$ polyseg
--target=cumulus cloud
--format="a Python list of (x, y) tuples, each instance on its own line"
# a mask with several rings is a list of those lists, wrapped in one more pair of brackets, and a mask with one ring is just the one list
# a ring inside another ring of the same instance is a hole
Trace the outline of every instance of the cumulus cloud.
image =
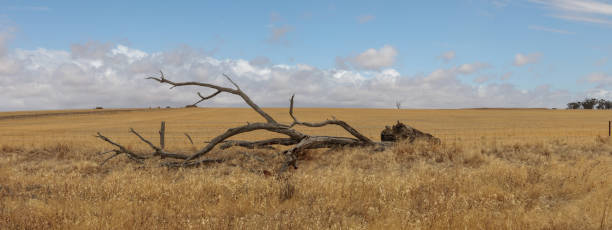
[(395, 59), (399, 52), (392, 46), (388, 45), (384, 45), (384, 46), (377, 50), (378, 49), (371, 48), (355, 56), (350, 57), (346, 58), (336, 58), (336, 66), (344, 66), (345, 62), (349, 62), (353, 66), (358, 69), (379, 70), (382, 68), (391, 66), (395, 63)]
[(262, 56), (257, 56), (249, 61), (250, 66), (251, 65), (258, 66), (265, 66), (271, 63), (270, 59), (268, 57)]
[(269, 42), (274, 43), (281, 43), (286, 44), (288, 41), (286, 39), (287, 34), (291, 31), (292, 31), (292, 27), (288, 26), (289, 25), (285, 25), (283, 26), (277, 26), (279, 27), (274, 26), (270, 28), (270, 34), (268, 40)]
[(487, 75), (483, 75), (481, 76), (480, 76), (474, 79), (474, 82), (479, 83), (481, 84), (486, 82), (492, 79), (489, 78), (491, 77)]
[(357, 21), (361, 24), (362, 24), (366, 23), (375, 19), (375, 16), (370, 14), (365, 14), (367, 15), (362, 15), (357, 17)]
[(490, 66), (489, 64), (480, 62), (474, 62), (476, 63), (464, 64), (460, 65), (457, 69), (457, 72), (463, 74), (470, 74), (475, 73), (483, 69), (489, 68)]
[(541, 56), (541, 54), (539, 53), (523, 54), (519, 53), (515, 55), (514, 64), (516, 66), (522, 66), (533, 63), (537, 63), (539, 60)]
[(594, 73), (590, 74), (585, 77), (584, 76), (584, 80), (591, 83), (595, 83), (599, 86), (597, 87), (600, 88), (608, 86), (612, 86), (612, 75), (601, 72), (597, 72), (599, 73)]
[(450, 61), (456, 57), (456, 55), (455, 51), (451, 50), (446, 52), (445, 52), (441, 54), (438, 58), (444, 60), (445, 62), (449, 62)]
[[(530, 107), (561, 106), (574, 97), (567, 91), (554, 90), (544, 86), (528, 90), (520, 89), (510, 84), (483, 84), (476, 86), (462, 81), (458, 76), (484, 68), (482, 64), (469, 64), (465, 66), (434, 70), (430, 73), (415, 76), (403, 75), (393, 68), (365, 71), (333, 69), (320, 69), (306, 64), (285, 65), (261, 64), (257, 61), (238, 59), (218, 59), (185, 47), (163, 52), (149, 53), (122, 45), (108, 45), (93, 42), (73, 45), (70, 51), (41, 49), (9, 51), (4, 57), (11, 62), (2, 61), (0, 68), (0, 96), (3, 100), (0, 110), (91, 108), (96, 106), (115, 107), (183, 106), (194, 102), (198, 91), (207, 94), (214, 91), (201, 88), (170, 88), (144, 78), (162, 69), (169, 79), (180, 81), (201, 81), (231, 87), (230, 83), (222, 77), (223, 72), (230, 75), (252, 99), (262, 106), (287, 106), (287, 98), (296, 93), (296, 106), (323, 107), (369, 107), (392, 108), (397, 100), (404, 101), (403, 105), (408, 108), (451, 108), (474, 107)], [(201, 106), (245, 106), (241, 98), (228, 94), (222, 94), (205, 103)], [(388, 51), (391, 47), (382, 48), (366, 54), (372, 57), (395, 56), (396, 51)], [(363, 63), (367, 67), (380, 67), (392, 65), (392, 61)], [(383, 55), (390, 52), (394, 55)]]
[(513, 74), (513, 72), (507, 72), (503, 74), (500, 78), (502, 80), (508, 80)]

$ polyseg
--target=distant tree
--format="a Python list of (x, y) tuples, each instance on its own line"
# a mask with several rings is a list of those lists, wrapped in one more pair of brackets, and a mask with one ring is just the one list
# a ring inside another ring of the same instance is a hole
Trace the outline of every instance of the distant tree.
[(609, 101), (604, 99), (600, 99), (598, 102), (598, 103), (596, 108), (599, 109), (612, 109), (612, 101)]
[(598, 99), (594, 98), (586, 98), (581, 104), (583, 109), (592, 109), (596, 106), (599, 101)]
[(603, 99), (589, 98), (585, 98), (583, 101), (571, 102), (567, 104), (567, 109), (612, 109), (612, 101), (610, 101)]
[(396, 101), (396, 107), (398, 110), (401, 109), (401, 102), (400, 101)]
[(567, 104), (567, 109), (580, 109), (581, 106), (579, 102), (571, 102)]

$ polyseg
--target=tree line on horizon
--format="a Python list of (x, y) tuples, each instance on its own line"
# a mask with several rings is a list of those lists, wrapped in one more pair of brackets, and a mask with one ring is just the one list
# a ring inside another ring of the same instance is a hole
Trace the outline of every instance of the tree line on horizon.
[(603, 99), (591, 98), (585, 98), (583, 101), (571, 102), (567, 104), (567, 109), (612, 109), (612, 101), (607, 100)]

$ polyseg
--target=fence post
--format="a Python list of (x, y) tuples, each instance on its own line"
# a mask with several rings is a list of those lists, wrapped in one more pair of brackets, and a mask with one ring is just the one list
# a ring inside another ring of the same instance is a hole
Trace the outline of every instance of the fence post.
[(160, 136), (160, 148), (163, 150), (165, 147), (165, 121), (162, 121), (161, 123), (161, 127), (159, 132)]
[(609, 133), (608, 131), (609, 137), (612, 136), (612, 121), (609, 121), (609, 125), (608, 129), (609, 127)]

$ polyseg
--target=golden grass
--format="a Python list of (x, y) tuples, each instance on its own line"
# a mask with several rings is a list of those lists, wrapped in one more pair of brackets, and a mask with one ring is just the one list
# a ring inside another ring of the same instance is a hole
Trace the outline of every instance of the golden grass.
[[(193, 169), (170, 170), (159, 167), (155, 161), (139, 166), (119, 156), (103, 166), (98, 165), (102, 158), (95, 153), (111, 147), (92, 137), (97, 130), (137, 150), (147, 149), (126, 131), (132, 126), (154, 140), (161, 119), (167, 121), (169, 149), (186, 152), (193, 148), (182, 134), (187, 131), (199, 144), (230, 127), (261, 119), (249, 109), (186, 109), (142, 110), (130, 112), (47, 116), (13, 119), (0, 119), (0, 228), (5, 229), (270, 229), (308, 228), (359, 229), (612, 229), (612, 178), (612, 142), (607, 136), (607, 122), (612, 116), (610, 111), (520, 110), (419, 110), (309, 109), (298, 108), (296, 112), (300, 120), (311, 121), (324, 119), (333, 115), (348, 122), (375, 140), (383, 127), (399, 120), (442, 138), (442, 145), (400, 143), (394, 148), (381, 152), (373, 152), (367, 149), (322, 150), (311, 151), (297, 164), (300, 168), (279, 178), (262, 174), (263, 170), (273, 171), (283, 161), (271, 151), (246, 151), (237, 148), (222, 152), (216, 151), (210, 155), (232, 157), (230, 162)], [(304, 129), (307, 133), (345, 135), (338, 128)], [(265, 109), (281, 121), (290, 121), (285, 109)], [(264, 132), (242, 136), (238, 139), (256, 139), (272, 137)]]

